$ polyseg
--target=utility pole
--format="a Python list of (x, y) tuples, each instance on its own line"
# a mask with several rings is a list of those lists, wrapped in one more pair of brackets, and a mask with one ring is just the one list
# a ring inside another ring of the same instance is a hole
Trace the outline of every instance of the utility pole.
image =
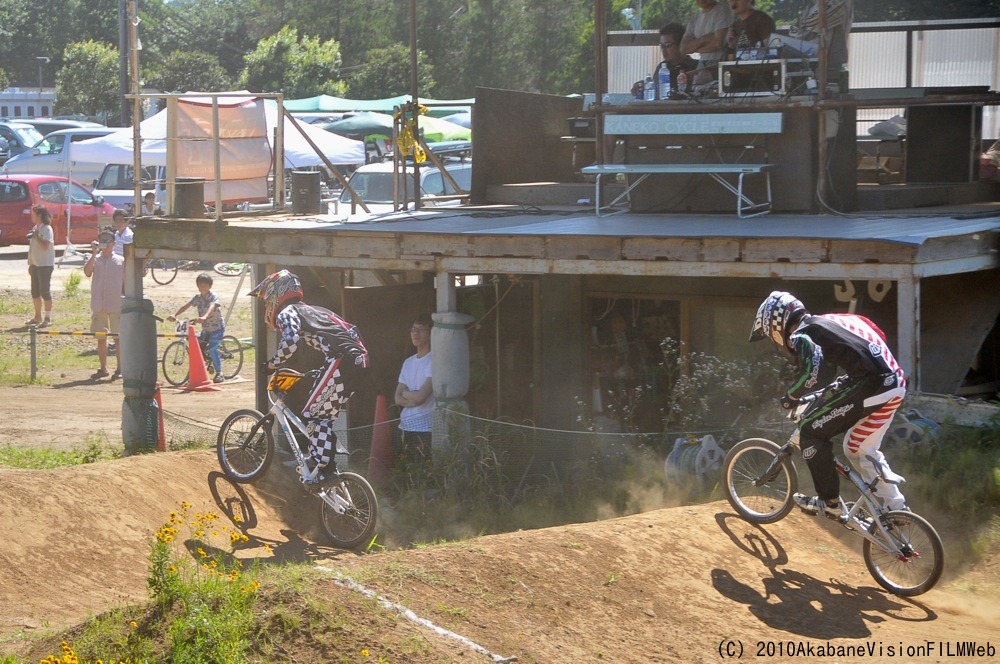
[(118, 0), (119, 38), (119, 92), (121, 101), (120, 110), (120, 120), (122, 128), (129, 126), (131, 111), (127, 96), (130, 90), (129, 81), (129, 54), (130, 50), (129, 37), (130, 32), (129, 28), (128, 13), (126, 5), (127, 0)]

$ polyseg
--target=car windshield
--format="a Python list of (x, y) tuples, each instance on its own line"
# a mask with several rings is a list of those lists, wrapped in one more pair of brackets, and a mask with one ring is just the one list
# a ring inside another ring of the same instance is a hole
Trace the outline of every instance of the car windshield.
[(42, 139), (42, 140), (35, 144), (33, 149), (40, 155), (51, 154), (58, 154), (62, 152), (65, 141), (65, 135), (53, 135)]
[(12, 130), (18, 138), (22, 145), (27, 146), (34, 146), (40, 142), (43, 138), (42, 134), (36, 129), (30, 126), (26, 126), (22, 127), (11, 127)]
[[(349, 180), (350, 187), (356, 192), (361, 199), (367, 203), (393, 203), (392, 172), (378, 172), (366, 173), (356, 172)], [(345, 189), (341, 194), (340, 201), (344, 203), (353, 202), (349, 191)]]
[[(105, 190), (131, 189), (134, 187), (133, 170), (133, 166), (122, 164), (109, 164), (103, 172), (96, 186), (96, 189)], [(153, 183), (156, 178), (156, 166), (148, 166), (142, 168), (143, 174), (143, 184), (148, 185)]]

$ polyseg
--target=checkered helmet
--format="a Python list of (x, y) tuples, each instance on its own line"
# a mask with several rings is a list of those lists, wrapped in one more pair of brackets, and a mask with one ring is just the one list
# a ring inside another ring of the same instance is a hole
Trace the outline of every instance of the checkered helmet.
[(781, 291), (773, 291), (761, 304), (756, 314), (749, 340), (751, 343), (768, 337), (783, 349), (787, 344), (787, 336), (792, 327), (807, 311), (803, 303), (790, 293)]
[(247, 294), (256, 297), (264, 303), (264, 319), (271, 328), (275, 330), (277, 314), (287, 305), (302, 300), (303, 296), (301, 284), (297, 276), (286, 270), (281, 271), (270, 274)]

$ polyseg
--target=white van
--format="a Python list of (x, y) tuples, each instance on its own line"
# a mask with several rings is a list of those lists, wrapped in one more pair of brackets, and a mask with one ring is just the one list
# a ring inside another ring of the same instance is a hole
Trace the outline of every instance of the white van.
[[(116, 208), (124, 210), (131, 216), (134, 203), (134, 180), (133, 176), (134, 168), (132, 164), (108, 164), (104, 168), (93, 190), (94, 197), (101, 197)], [(166, 209), (165, 168), (161, 166), (147, 166), (142, 168), (142, 195), (152, 191), (156, 196), (156, 200), (161, 209)]]
[[(105, 165), (73, 160), (71, 144), (107, 135), (115, 131), (107, 127), (90, 127), (58, 130), (48, 134), (36, 143), (32, 148), (10, 158), (3, 164), (3, 172), (54, 175), (67, 177), (93, 188)], [(72, 162), (67, 161), (67, 155)]]
[[(372, 213), (392, 212), (394, 208), (393, 176), (394, 166), (392, 162), (383, 162), (361, 166), (350, 176), (349, 185), (366, 204)], [(442, 164), (461, 191), (457, 191), (436, 166), (422, 165), (420, 169), (421, 197), (425, 205), (438, 205), (458, 204), (454, 199), (435, 202), (434, 196), (453, 196), (464, 193), (468, 193), (471, 188), (472, 162), (443, 159)], [(352, 197), (346, 188), (338, 199), (337, 215), (345, 218), (352, 215)], [(408, 197), (412, 202), (412, 167), (408, 166), (405, 181)], [(355, 214), (364, 214), (358, 205)], [(398, 192), (403, 193), (402, 180)]]

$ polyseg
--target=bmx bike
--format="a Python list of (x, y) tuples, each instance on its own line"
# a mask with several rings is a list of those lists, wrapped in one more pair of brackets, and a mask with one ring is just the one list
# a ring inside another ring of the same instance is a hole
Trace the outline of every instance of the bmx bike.
[[(318, 371), (302, 373), (289, 369), (278, 369), (268, 380), (268, 398), (272, 405), (266, 415), (252, 409), (240, 409), (229, 415), (220, 428), (217, 441), (218, 460), (226, 476), (236, 483), (251, 483), (261, 478), (271, 465), (275, 452), (274, 426), (278, 427), (296, 460), (298, 474), (304, 478), (310, 476), (306, 456), (297, 441), (296, 432), (306, 437), (306, 426), (284, 401), (288, 391), (301, 379), (318, 375)], [(359, 474), (340, 471), (332, 465), (323, 469), (324, 477), (317, 483), (303, 485), (318, 497), (320, 522), (334, 545), (347, 550), (370, 545), (375, 531), (378, 512), (377, 498), (369, 482)], [(338, 440), (337, 452), (345, 452)]]
[[(943, 571), (944, 557), (942, 541), (932, 525), (924, 518), (908, 510), (887, 510), (873, 493), (880, 482), (888, 482), (878, 463), (872, 463), (878, 470), (877, 478), (868, 483), (849, 465), (836, 458), (836, 471), (858, 491), (858, 500), (845, 502), (846, 512), (837, 521), (850, 531), (863, 538), (863, 556), (867, 569), (878, 584), (891, 593), (901, 596), (915, 596), (927, 592), (937, 583)], [(763, 438), (748, 438), (731, 447), (723, 463), (723, 487), (728, 502), (744, 520), (756, 524), (774, 523), (785, 517), (794, 507), (793, 496), (798, 487), (798, 475), (790, 457), (793, 450), (800, 447), (799, 426), (795, 427), (787, 442), (782, 446)], [(838, 387), (839, 381), (824, 389), (806, 396), (789, 413), (789, 417), (797, 424), (823, 394)]]
[[(167, 345), (161, 358), (161, 367), (165, 379), (171, 386), (180, 386), (188, 383), (190, 369), (187, 330), (190, 321), (183, 320), (177, 322), (176, 331), (183, 337)], [(231, 380), (238, 375), (243, 365), (244, 357), (242, 344), (235, 336), (225, 335), (220, 343), (219, 350), (221, 361), (221, 372), (224, 380)], [(199, 346), (206, 365), (207, 376), (214, 377), (216, 371), (208, 352), (208, 342), (199, 335)]]

